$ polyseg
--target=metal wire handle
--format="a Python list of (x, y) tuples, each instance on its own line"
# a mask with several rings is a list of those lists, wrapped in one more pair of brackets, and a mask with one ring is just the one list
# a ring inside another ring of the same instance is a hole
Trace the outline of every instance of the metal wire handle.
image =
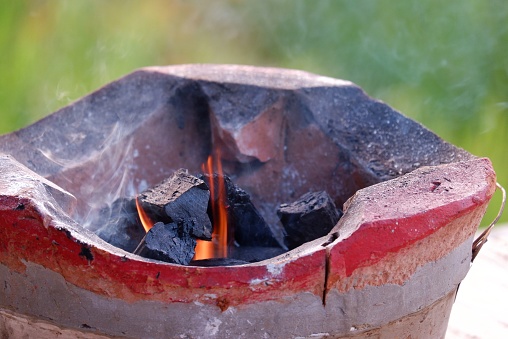
[(484, 244), (488, 241), (488, 237), (492, 229), (497, 222), (500, 218), (503, 213), (505, 207), (506, 201), (506, 192), (504, 188), (498, 183), (496, 183), (496, 187), (501, 190), (502, 194), (502, 201), (499, 212), (496, 217), (491, 223), (473, 243), (472, 248), (472, 257), (471, 262), (473, 262), (476, 257)]

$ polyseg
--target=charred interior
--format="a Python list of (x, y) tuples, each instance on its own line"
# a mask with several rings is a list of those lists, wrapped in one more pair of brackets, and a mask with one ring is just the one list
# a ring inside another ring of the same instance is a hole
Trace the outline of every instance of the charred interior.
[[(369, 98), (359, 87), (344, 81), (314, 76), (301, 72), (229, 66), (171, 67), (170, 72), (155, 68), (138, 71), (101, 89), (89, 96), (27, 128), (2, 138), (3, 152), (12, 154), (14, 149), (18, 160), (75, 196), (78, 204), (71, 216), (80, 224), (113, 245), (128, 251), (179, 264), (188, 264), (194, 256), (194, 247), (207, 247), (201, 242), (226, 237), (218, 235), (218, 222), (211, 205), (226, 199), (227, 215), (222, 217), (229, 221), (229, 239), (222, 252), (211, 257), (230, 257), (240, 263), (263, 260), (327, 234), (337, 222), (343, 205), (358, 189), (408, 173), (417, 168), (468, 159), (471, 155), (442, 140), (419, 124), (403, 116), (383, 103)], [(195, 182), (182, 189), (182, 179), (165, 188), (175, 201), (171, 204), (158, 202), (164, 194), (154, 197), (154, 187), (180, 173), (182, 168)], [(165, 255), (153, 247), (160, 237), (166, 237), (178, 254)], [(215, 164), (220, 163), (221, 174), (217, 175), (217, 166), (204, 170), (211, 154), (215, 154)], [(143, 229), (140, 215), (144, 211), (153, 222)], [(227, 191), (227, 199), (210, 191), (215, 181), (216, 191)]]
[(496, 188), (495, 173), (488, 158), (478, 158), (446, 142), (416, 122), (369, 96), (355, 84), (298, 71), (227, 65), (184, 65), (144, 68), (115, 81), (26, 128), (0, 137), (0, 326), (25, 335), (27, 328), (50, 339), (65, 332), (75, 338), (92, 332), (117, 337), (181, 338), (214, 336), (223, 338), (256, 337), (290, 338), (295, 337), (443, 337), (458, 285), (469, 270), (474, 235)]

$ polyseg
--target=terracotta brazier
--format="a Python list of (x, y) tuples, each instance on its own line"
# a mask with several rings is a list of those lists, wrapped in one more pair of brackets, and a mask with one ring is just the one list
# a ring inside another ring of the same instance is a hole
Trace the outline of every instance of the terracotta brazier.
[[(353, 83), (298, 71), (226, 65), (184, 65), (141, 69), (106, 86), (26, 128), (0, 137), (0, 244), (0, 332), (12, 336), (35, 333), (40, 337), (119, 337), (184, 338), (395, 337), (443, 338), (457, 288), (470, 267), (473, 237), (497, 184), (490, 160), (477, 157), (440, 139), (427, 129), (367, 95)], [(282, 237), (274, 211), (277, 205), (310, 191), (326, 190), (338, 206), (344, 206), (344, 214), (329, 234), (273, 258), (240, 266), (196, 267), (166, 263), (137, 256), (108, 244), (94, 233), (98, 226), (91, 221), (99, 209), (121, 196), (132, 196), (183, 167), (196, 174), (209, 153), (221, 148), (225, 170), (246, 190), (275, 233)]]

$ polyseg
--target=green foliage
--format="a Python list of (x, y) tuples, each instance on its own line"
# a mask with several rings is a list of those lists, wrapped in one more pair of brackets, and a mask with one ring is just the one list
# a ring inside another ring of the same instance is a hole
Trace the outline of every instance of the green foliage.
[[(500, 0), (401, 1), (379, 0), (335, 1), (331, 0), (211, 1), (122, 1), (118, 0), (58, 1), (31, 0), (27, 1), (5, 1), (0, 6), (0, 133), (6, 133), (25, 126), (99, 87), (139, 67), (154, 65), (189, 63), (234, 63), (296, 68), (353, 81), (365, 89), (371, 96), (381, 99), (410, 117), (422, 123), (445, 139), (477, 155), (489, 157), (493, 162), (501, 183), (508, 186), (508, 162), (506, 158), (508, 138), (508, 61), (505, 51), (508, 44), (508, 7)], [(501, 199), (495, 196), (484, 223), (494, 218)]]

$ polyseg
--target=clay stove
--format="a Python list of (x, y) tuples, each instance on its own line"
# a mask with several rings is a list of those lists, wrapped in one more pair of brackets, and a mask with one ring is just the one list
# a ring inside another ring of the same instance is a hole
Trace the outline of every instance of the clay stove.
[[(144, 68), (104, 87), (25, 129), (0, 137), (0, 297), (0, 330), (8, 335), (31, 334), (51, 338), (57, 333), (64, 337), (240, 338), (339, 337), (443, 337), (457, 287), (470, 268), (472, 239), (495, 188), (495, 174), (489, 159), (479, 158), (444, 141), (419, 124), (399, 114), (384, 103), (371, 99), (353, 83), (298, 71), (241, 66), (187, 65)], [(344, 206), (344, 215), (330, 233), (271, 259), (239, 266), (191, 267), (146, 259), (112, 246), (94, 234), (93, 217), (100, 208), (121, 196), (132, 196), (183, 167), (194, 173), (216, 147), (221, 149), (225, 169), (247, 192), (270, 225), (277, 225), (274, 207), (310, 191), (327, 190), (337, 206)]]

